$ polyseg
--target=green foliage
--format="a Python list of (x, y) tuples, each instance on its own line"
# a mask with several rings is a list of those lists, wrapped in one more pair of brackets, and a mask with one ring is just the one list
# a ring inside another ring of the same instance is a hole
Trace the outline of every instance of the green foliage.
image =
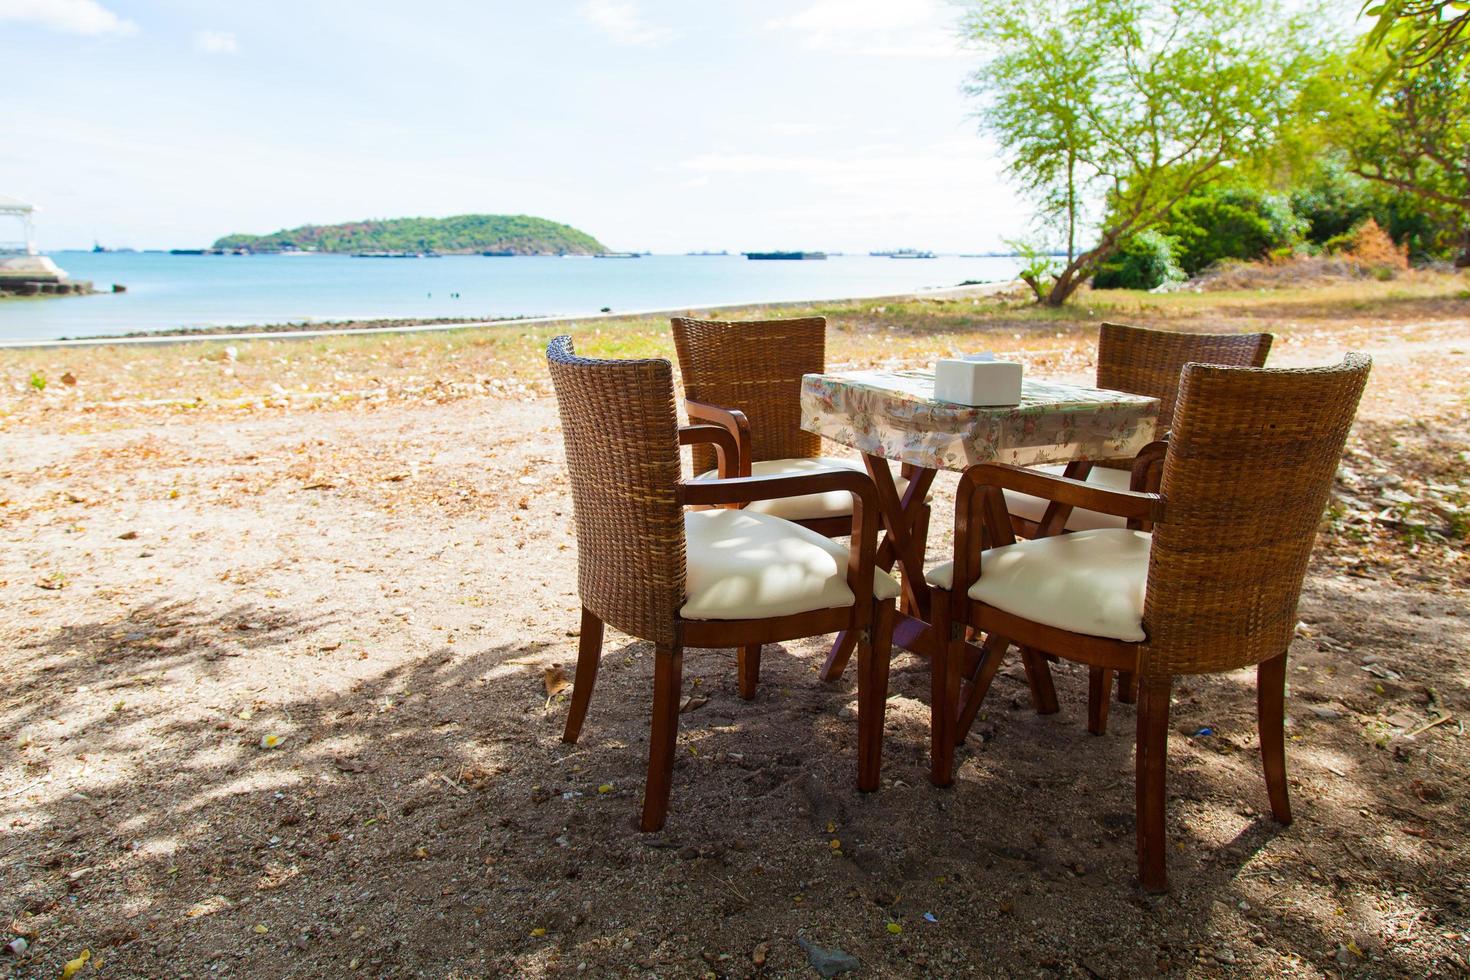
[(1248, 158), (1270, 146), (1315, 58), (1306, 19), (1288, 17), (1276, 0), (1199, 0), (1165, 5), (1144, 0), (969, 0), (965, 29), (987, 55), (968, 91), (980, 101), (979, 120), (1005, 154), (1009, 173), (1037, 199), (1043, 219), (1072, 226), (1079, 212), (1077, 200), (1105, 200), (1107, 207), (1096, 244), (1067, 263), (1046, 301), (1058, 306), (1125, 241), (1164, 220), (1177, 201), (1219, 179), (1232, 161)]
[[(1347, 235), (1367, 217), (1375, 217), (1373, 193), (1368, 181), (1349, 172), (1341, 158), (1334, 156), (1325, 159), (1296, 186), (1289, 192), (1292, 208), (1306, 224), (1304, 236), (1308, 242), (1321, 246), (1336, 238)], [(1387, 226), (1388, 222), (1380, 220), (1379, 224)]]
[(1470, 58), (1470, 0), (1368, 0), (1363, 9), (1364, 14), (1378, 19), (1363, 41), (1367, 50), (1387, 52), (1387, 62), (1376, 78), (1380, 86), (1400, 73), (1424, 67), (1436, 62), (1465, 64)]
[(39, 371), (33, 371), (30, 376), (29, 383), (32, 388), (37, 391), (43, 391), (47, 386), (47, 380)]
[(299, 249), (329, 252), (381, 251), (434, 251), (444, 253), (468, 253), (484, 251), (509, 251), (519, 254), (595, 254), (608, 249), (590, 235), (564, 224), (526, 215), (462, 215), (444, 218), (410, 218), (371, 220), (324, 226), (309, 225), (260, 236), (237, 234), (221, 238), (214, 243), (215, 248), (249, 248), (256, 251), (275, 251)]
[(1093, 280), (1093, 287), (1097, 289), (1132, 289), (1149, 290), (1164, 284), (1183, 281), (1186, 277), (1177, 260), (1178, 241), (1156, 229), (1148, 229), (1128, 239), (1115, 255), (1101, 263)]
[(1294, 213), (1287, 198), (1247, 186), (1231, 185), (1207, 188), (1180, 201), (1158, 229), (1177, 242), (1177, 258), (1184, 272), (1192, 276), (1220, 259), (1254, 260), (1283, 249), (1289, 249), (1300, 240), (1306, 223)]
[(1036, 244), (1023, 240), (1005, 240), (1004, 244), (1011, 248), (1016, 256), (1022, 260), (1022, 266), (1017, 275), (1030, 286), (1038, 303), (1045, 301), (1053, 286), (1059, 265), (1055, 257)]
[[(1396, 238), (1418, 233), (1414, 251), (1431, 252), (1458, 243), (1462, 250), (1457, 262), (1470, 265), (1470, 59), (1447, 59), (1398, 68), (1386, 86), (1375, 90), (1371, 84), (1386, 56), (1362, 50), (1339, 66), (1329, 66), (1334, 76), (1320, 84), (1317, 110), (1330, 137), (1347, 151), (1349, 171), (1379, 186), (1417, 197), (1417, 209), (1398, 207), (1400, 213), (1382, 222)], [(1441, 228), (1426, 242), (1435, 223)]]

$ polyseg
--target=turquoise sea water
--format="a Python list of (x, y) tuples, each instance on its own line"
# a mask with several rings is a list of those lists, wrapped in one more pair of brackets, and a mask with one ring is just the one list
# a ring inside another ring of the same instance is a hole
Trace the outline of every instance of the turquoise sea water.
[(965, 280), (995, 281), (1014, 277), (1018, 260), (1006, 257), (903, 259), (863, 256), (834, 256), (825, 261), (750, 261), (741, 256), (646, 256), (634, 259), (453, 256), (417, 259), (381, 259), (331, 255), (185, 256), (151, 253), (62, 252), (51, 257), (75, 279), (91, 279), (99, 290), (118, 282), (127, 286), (126, 293), (0, 301), (0, 340), (41, 340), (193, 326), (242, 325), (345, 319), (532, 316), (690, 307), (752, 302), (874, 296), (932, 287), (954, 286)]

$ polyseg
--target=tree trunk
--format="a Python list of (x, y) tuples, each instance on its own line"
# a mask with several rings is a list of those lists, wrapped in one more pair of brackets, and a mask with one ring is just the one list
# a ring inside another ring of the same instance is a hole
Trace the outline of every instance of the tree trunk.
[(1067, 182), (1068, 190), (1068, 235), (1067, 258), (1069, 266), (1075, 259), (1076, 203), (1075, 178), (1075, 153), (1069, 146), (1068, 157)]
[(1470, 227), (1468, 227), (1462, 232), (1461, 243), (1461, 252), (1456, 258), (1454, 263), (1455, 267), (1461, 269), (1470, 268)]
[(1088, 255), (1084, 255), (1072, 260), (1058, 277), (1055, 283), (1043, 302), (1044, 305), (1055, 308), (1063, 305), (1086, 279), (1082, 266)]

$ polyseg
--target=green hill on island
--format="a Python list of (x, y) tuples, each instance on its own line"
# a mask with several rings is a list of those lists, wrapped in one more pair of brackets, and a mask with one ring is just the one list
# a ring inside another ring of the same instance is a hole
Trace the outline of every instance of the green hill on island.
[(597, 239), (571, 226), (527, 215), (462, 215), (443, 218), (406, 218), (359, 221), (332, 225), (308, 225), (264, 235), (233, 234), (218, 239), (213, 247), (223, 249), (247, 248), (259, 252), (314, 250), (322, 252), (401, 251), (432, 251), (442, 253), (474, 253), (490, 251), (527, 255), (593, 254), (609, 251)]

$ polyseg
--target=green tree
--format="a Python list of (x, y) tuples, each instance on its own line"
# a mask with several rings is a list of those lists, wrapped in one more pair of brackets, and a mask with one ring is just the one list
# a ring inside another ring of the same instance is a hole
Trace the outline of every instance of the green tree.
[(1316, 164), (1303, 172), (1293, 181), (1289, 194), (1293, 211), (1305, 223), (1304, 236), (1308, 243), (1318, 246), (1350, 234), (1370, 216), (1398, 242), (1407, 246), (1413, 259), (1440, 258), (1447, 253), (1458, 230), (1442, 208), (1408, 192), (1364, 179), (1348, 169), (1350, 164), (1344, 152), (1334, 151), (1320, 157)]
[(1333, 88), (1336, 94), (1326, 112), (1329, 130), (1348, 152), (1350, 172), (1380, 185), (1414, 195), (1451, 225), (1459, 250), (1455, 265), (1470, 268), (1470, 59), (1436, 59), (1415, 67), (1401, 66), (1382, 88), (1374, 89), (1369, 82), (1381, 73), (1384, 53), (1364, 51), (1346, 60), (1345, 75)]
[(1456, 62), (1463, 64), (1470, 55), (1470, 0), (1369, 0), (1363, 10), (1364, 15), (1376, 18), (1376, 22), (1363, 41), (1369, 49), (1388, 52), (1388, 61), (1377, 77), (1379, 87), (1400, 72), (1424, 67), (1435, 62)]
[(1092, 246), (1072, 254), (1041, 302), (1059, 306), (1132, 236), (1159, 224), (1179, 200), (1227, 175), (1232, 164), (1270, 145), (1295, 100), (1295, 91), (1314, 59), (1302, 20), (1286, 17), (1274, 0), (1202, 0), (1159, 4), (1142, 0), (968, 0), (963, 27), (986, 58), (972, 78), (968, 91), (979, 100), (978, 119), (1006, 155), (1008, 172), (1035, 197), (1041, 218), (1067, 227), (1073, 238), (1090, 208), (1104, 210)]

